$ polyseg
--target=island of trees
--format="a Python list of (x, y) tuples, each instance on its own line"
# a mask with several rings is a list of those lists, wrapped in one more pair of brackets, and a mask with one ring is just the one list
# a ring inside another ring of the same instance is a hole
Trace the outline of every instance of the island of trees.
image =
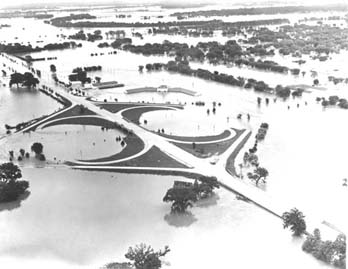
[(15, 73), (11, 74), (11, 78), (9, 84), (10, 88), (11, 87), (15, 84), (19, 87), (19, 85), (30, 88), (32, 87), (36, 87), (37, 84), (39, 84), (39, 80), (36, 78), (34, 76), (31, 72), (25, 72), (24, 74), (20, 73)]
[(113, 27), (128, 28), (130, 27), (134, 28), (157, 27), (201, 27), (205, 26), (211, 28), (217, 29), (221, 29), (225, 27), (243, 27), (264, 25), (289, 23), (288, 19), (277, 19), (265, 20), (253, 21), (231, 22), (225, 22), (221, 20), (197, 21), (181, 21), (159, 22), (137, 22), (133, 23), (121, 22), (110, 22), (88, 21), (83, 21), (73, 22), (70, 20), (65, 21), (61, 19), (58, 23), (52, 19), (51, 24), (58, 27), (81, 28), (94, 28)]
[(181, 18), (190, 17), (198, 17), (202, 16), (206, 17), (217, 16), (227, 16), (250, 15), (260, 15), (265, 14), (269, 15), (278, 14), (301, 13), (311, 12), (330, 11), (343, 11), (348, 10), (348, 5), (318, 5), (316, 6), (288, 6), (268, 7), (246, 8), (232, 9), (210, 10), (206, 10), (183, 12), (179, 12), (173, 13), (170, 15)]
[(294, 236), (299, 237), (304, 234), (308, 235), (306, 239), (302, 245), (302, 250), (313, 255), (317, 259), (326, 263), (342, 269), (346, 269), (346, 237), (343, 233), (338, 235), (335, 241), (331, 241), (329, 240), (323, 241), (319, 229), (314, 230), (313, 234), (311, 234), (306, 231), (306, 227), (305, 216), (299, 209), (293, 208), (289, 212), (285, 212), (282, 216), (283, 222), (283, 227), (288, 228), (292, 231)]
[(4, 52), (10, 54), (20, 54), (27, 53), (38, 52), (46, 50), (54, 50), (69, 49), (73, 48), (80, 47), (83, 45), (81, 44), (77, 44), (76, 42), (72, 41), (71, 42), (55, 43), (49, 43), (42, 47), (34, 47), (31, 45), (23, 45), (18, 43), (10, 44), (0, 44), (0, 52)]
[(17, 165), (15, 165), (11, 162), (7, 163), (0, 164), (0, 203), (16, 201), (20, 196), (24, 194), (29, 187), (28, 181), (22, 180), (18, 180), (23, 177), (21, 171)]
[(102, 267), (102, 269), (158, 269), (162, 267), (162, 259), (170, 250), (168, 246), (165, 246), (164, 250), (155, 251), (151, 246), (142, 243), (133, 247), (129, 247), (128, 251), (124, 256), (131, 262), (122, 262), (124, 263), (115, 262), (109, 263)]
[(201, 199), (205, 199), (212, 196), (214, 192), (212, 191), (216, 188), (219, 188), (219, 184), (216, 177), (206, 177), (202, 176), (192, 184), (187, 182), (176, 181), (173, 187), (168, 190), (163, 199), (164, 202), (172, 202), (171, 209), (171, 214), (185, 214), (188, 207), (192, 207), (194, 203)]
[(255, 91), (260, 92), (277, 95), (282, 98), (288, 98), (291, 94), (304, 91), (303, 89), (279, 85), (272, 87), (262, 81), (258, 81), (251, 78), (237, 77), (216, 71), (212, 72), (208, 70), (199, 68), (200, 69), (192, 69), (187, 61), (169, 61), (167, 64), (159, 63), (148, 64), (144, 67), (149, 71), (155, 70), (156, 71), (161, 71), (165, 70), (170, 72), (184, 74), (182, 75), (194, 76), (203, 79), (217, 82), (237, 87), (241, 87), (247, 89), (253, 88)]

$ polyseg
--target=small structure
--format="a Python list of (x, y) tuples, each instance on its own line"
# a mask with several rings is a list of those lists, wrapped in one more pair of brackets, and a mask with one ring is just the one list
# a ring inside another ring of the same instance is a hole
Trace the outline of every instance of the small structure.
[(74, 90), (78, 90), (82, 89), (82, 85), (81, 81), (71, 81), (71, 88)]
[(157, 88), (157, 92), (163, 93), (167, 93), (168, 91), (169, 90), (167, 85), (162, 85)]
[(104, 89), (114, 88), (119, 87), (123, 87), (124, 85), (125, 84), (120, 84), (116, 81), (106, 81), (108, 82), (93, 83), (92, 86), (97, 87), (99, 90)]
[(189, 182), (181, 181), (174, 181), (173, 188), (178, 189), (192, 188), (193, 186), (193, 184)]

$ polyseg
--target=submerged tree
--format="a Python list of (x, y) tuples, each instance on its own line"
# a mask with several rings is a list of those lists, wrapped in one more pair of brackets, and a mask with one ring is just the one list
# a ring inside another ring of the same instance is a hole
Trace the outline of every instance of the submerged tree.
[(170, 188), (167, 192), (163, 199), (164, 202), (172, 202), (171, 211), (173, 213), (185, 213), (188, 207), (192, 207), (193, 203), (197, 201), (197, 195), (193, 188)]
[(262, 182), (265, 183), (266, 181), (266, 179), (269, 174), (267, 170), (268, 169), (266, 169), (262, 167), (258, 167), (254, 170), (255, 178), (256, 185), (258, 185), (260, 180), (264, 181)]
[(31, 147), (31, 151), (32, 151), (37, 155), (38, 155), (42, 154), (43, 150), (43, 145), (41, 143), (37, 142), (33, 143)]
[(50, 67), (50, 71), (52, 72), (56, 72), (56, 66), (53, 64), (51, 64)]
[(20, 84), (24, 82), (24, 75), (20, 73), (14, 72), (16, 73), (11, 74), (9, 85), (11, 88), (13, 84), (16, 84), (18, 89), (19, 84)]
[(125, 255), (126, 258), (132, 261), (133, 265), (134, 268), (139, 269), (158, 269), (162, 267), (162, 262), (160, 258), (165, 256), (170, 250), (168, 246), (165, 246), (164, 251), (160, 250), (156, 252), (154, 250), (151, 246), (147, 246), (146, 244), (142, 243), (139, 245), (134, 246), (136, 247), (130, 247), (128, 251)]
[(25, 72), (23, 76), (24, 76), (23, 86), (25, 86), (29, 88), (34, 87), (36, 87), (37, 84), (39, 84), (39, 80), (33, 76), (33, 74), (29, 72)]
[(28, 189), (29, 185), (30, 184), (26, 181), (22, 180), (17, 180), (22, 177), (21, 171), (18, 166), (13, 164), (14, 163), (4, 163), (0, 165), (0, 202), (9, 202), (17, 200), (20, 195), (24, 194), (24, 192)]
[(212, 196), (214, 192), (214, 188), (219, 188), (220, 186), (218, 182), (216, 177), (212, 177), (202, 176), (199, 179), (199, 183), (196, 179), (193, 186), (193, 190), (196, 192), (197, 196), (198, 199), (202, 199), (207, 198)]
[(291, 212), (286, 212), (282, 215), (283, 221), (283, 227), (286, 228), (290, 227), (290, 229), (293, 233), (293, 235), (298, 236), (300, 236), (306, 232), (306, 224), (304, 219), (305, 217), (302, 212), (295, 208), (294, 208), (289, 211)]
[(308, 235), (301, 248), (306, 252), (310, 253), (317, 259), (340, 268), (346, 268), (346, 238), (344, 234), (339, 234), (335, 241), (326, 240), (322, 242), (319, 229), (315, 229), (313, 233)]

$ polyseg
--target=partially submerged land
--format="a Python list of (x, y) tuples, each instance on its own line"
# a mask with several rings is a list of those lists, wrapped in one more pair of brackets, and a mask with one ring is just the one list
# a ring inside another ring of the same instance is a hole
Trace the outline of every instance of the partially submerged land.
[[(125, 21), (131, 17), (115, 15), (118, 21), (94, 21), (98, 17), (87, 13), (73, 14), (65, 16), (35, 13), (18, 15), (26, 18), (51, 19), (40, 23), (64, 33), (55, 35), (60, 41), (36, 46), (9, 42), (0, 46), (4, 84), (11, 86), (5, 91), (38, 91), (60, 104), (59, 109), (14, 125), (4, 123), (6, 131), (0, 141), (3, 148), (1, 155), (6, 161), (0, 168), (1, 181), (0, 198), (1, 202), (26, 202), (37, 197), (35, 191), (29, 195), (28, 190), (37, 188), (35, 181), (21, 182), (21, 167), (27, 173), (27, 167), (55, 168), (58, 174), (61, 169), (73, 168), (75, 175), (92, 175), (105, 183), (103, 176), (108, 175), (121, 179), (138, 174), (142, 175), (135, 180), (141, 180), (150, 174), (164, 181), (169, 174), (170, 180), (156, 192), (152, 208), (158, 208), (162, 201), (171, 205), (164, 207), (165, 217), (153, 222), (152, 216), (138, 217), (143, 220), (149, 217), (151, 227), (158, 224), (163, 234), (171, 233), (165, 226), (184, 227), (189, 231), (194, 227), (201, 227), (201, 220), (213, 203), (217, 222), (221, 217), (219, 212), (226, 205), (223, 215), (228, 215), (232, 195), (234, 203), (253, 212), (255, 205), (276, 217), (278, 224), (290, 229), (302, 245), (302, 249), (325, 263), (344, 269), (346, 261), (344, 231), (327, 221), (326, 213), (312, 213), (308, 204), (283, 199), (284, 192), (272, 197), (274, 164), (280, 152), (272, 151), (273, 156), (267, 158), (268, 149), (282, 145), (274, 133), (283, 134), (279, 129), (290, 130), (273, 118), (277, 113), (292, 126), (294, 118), (300, 121), (301, 114), (311, 120), (311, 113), (329, 113), (339, 108), (348, 108), (346, 94), (328, 90), (329, 86), (347, 83), (347, 79), (336, 73), (323, 72), (319, 69), (308, 71), (306, 63), (330, 62), (332, 58), (348, 49), (346, 26), (330, 25), (329, 21), (343, 21), (343, 16), (337, 16), (314, 25), (306, 24), (315, 20), (302, 19), (298, 25), (287, 18), (258, 19), (249, 21), (195, 20), (183, 21), (181, 17), (303, 13), (311, 11), (343, 11), (342, 7), (295, 7), (197, 11), (171, 14), (168, 18), (177, 17), (178, 21), (155, 22), (145, 16), (141, 17), (147, 22)], [(143, 268), (141, 263), (152, 268), (166, 267), (161, 259), (169, 252), (169, 248), (156, 252), (152, 247), (142, 244), (130, 249), (125, 257), (131, 262), (118, 262), (107, 264), (104, 268)], [(145, 189), (151, 197), (152, 181), (145, 186), (140, 183), (132, 184), (100, 193), (102, 201), (120, 196), (113, 203), (116, 208), (124, 195), (128, 205), (130, 195)], [(109, 27), (138, 28), (136, 33), (119, 28), (114, 31), (84, 29), (75, 33), (65, 27), (100, 28)], [(127, 222), (128, 207), (116, 218), (126, 222), (117, 228), (138, 226), (137, 219)], [(166, 41), (174, 35), (188, 37), (193, 44)], [(235, 70), (248, 70), (257, 77), (234, 75), (229, 70), (230, 66)], [(72, 50), (78, 60), (79, 53), (83, 51), (81, 63), (71, 62)], [(223, 225), (209, 223), (209, 229), (225, 229)], [(75, 155), (63, 154), (75, 146), (79, 147)], [(273, 74), (281, 76), (284, 80), (269, 81)], [(88, 192), (91, 198), (100, 194), (90, 193), (85, 186), (76, 188)], [(319, 95), (308, 92), (317, 90), (321, 85), (325, 85)], [(136, 257), (144, 250), (148, 250), (140, 262)], [(147, 203), (152, 197), (140, 201), (147, 211)], [(147, 38), (157, 40), (162, 38), (162, 42), (146, 42)], [(102, 261), (114, 259), (112, 255), (106, 255)], [(152, 241), (152, 235), (139, 240)], [(176, 245), (172, 251), (178, 252), (181, 246)], [(298, 208), (303, 205), (306, 217)], [(304, 110), (309, 107), (315, 112), (308, 113)], [(298, 130), (306, 130), (306, 123)], [(309, 186), (301, 183), (301, 190)], [(80, 44), (65, 39), (79, 40)], [(142, 234), (148, 234), (148, 230), (142, 230)], [(311, 258), (306, 264), (314, 264)], [(211, 40), (219, 37), (221, 41)]]

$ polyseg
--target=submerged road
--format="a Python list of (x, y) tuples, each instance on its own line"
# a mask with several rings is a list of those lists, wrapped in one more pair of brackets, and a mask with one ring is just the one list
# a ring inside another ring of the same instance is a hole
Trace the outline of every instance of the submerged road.
[[(249, 133), (247, 130), (233, 143), (231, 147), (222, 154), (216, 164), (211, 164), (209, 159), (200, 159), (169, 142), (166, 138), (158, 135), (143, 128), (138, 125), (128, 121), (122, 117), (121, 112), (113, 113), (99, 107), (84, 97), (75, 96), (66, 91), (64, 88), (55, 84), (52, 79), (46, 81), (42, 78), (42, 84), (48, 86), (61, 95), (71, 101), (74, 105), (79, 104), (84, 106), (107, 120), (121, 124), (128, 129), (132, 131), (143, 140), (147, 149), (154, 145), (173, 158), (191, 168), (189, 169), (182, 169), (183, 171), (201, 174), (208, 176), (215, 176), (224, 188), (228, 190), (246, 197), (248, 199), (262, 208), (279, 217), (285, 212), (297, 206), (295, 200), (291, 201), (281, 200), (272, 198), (268, 193), (252, 185), (248, 184), (240, 179), (229, 174), (226, 170), (226, 163), (227, 159)], [(307, 227), (310, 232), (315, 228), (319, 228), (322, 230), (327, 230), (328, 226), (323, 224), (326, 220), (322, 219), (321, 216), (306, 216)], [(103, 164), (99, 169), (121, 169), (123, 168)], [(19, 64), (14, 68), (20, 72), (28, 71), (23, 65)], [(91, 168), (98, 169), (96, 166), (87, 166), (76, 166), (76, 168)], [(176, 169), (168, 168), (168, 170), (182, 170)], [(38, 121), (37, 125), (41, 125)]]

